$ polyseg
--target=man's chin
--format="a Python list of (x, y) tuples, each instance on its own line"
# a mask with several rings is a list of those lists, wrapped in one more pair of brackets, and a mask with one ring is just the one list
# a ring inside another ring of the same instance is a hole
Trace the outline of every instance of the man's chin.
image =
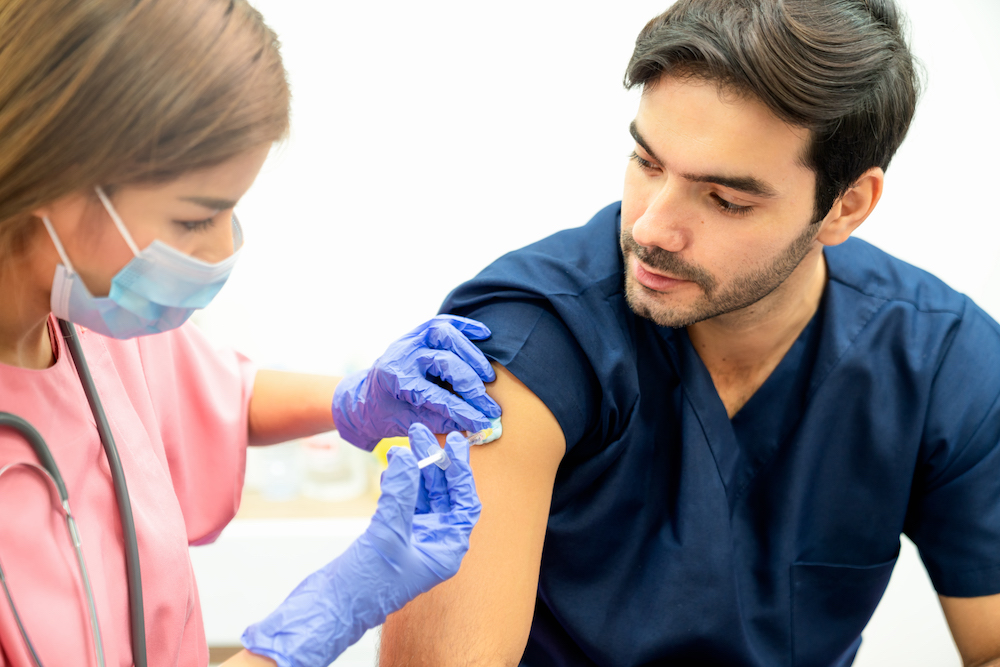
[(626, 301), (631, 310), (638, 316), (649, 320), (662, 327), (677, 328), (685, 327), (704, 319), (697, 316), (692, 307), (669, 305), (663, 302), (667, 300), (667, 296), (656, 292), (640, 284), (630, 275), (626, 280), (626, 287), (625, 291)]

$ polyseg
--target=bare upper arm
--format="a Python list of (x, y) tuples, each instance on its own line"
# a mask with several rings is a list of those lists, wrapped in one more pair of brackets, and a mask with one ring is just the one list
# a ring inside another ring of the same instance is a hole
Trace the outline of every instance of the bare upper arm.
[(939, 596), (941, 604), (952, 634), (966, 667), (985, 667), (989, 665), (1000, 665), (1000, 594), (987, 596), (966, 598)]
[(565, 451), (565, 440), (558, 422), (541, 400), (504, 368), (495, 364), (497, 379), (487, 391), (502, 406), (503, 437), (491, 444), (472, 448), (470, 455), (478, 492), (483, 506), (481, 517), (472, 534), (470, 547), (457, 576), (415, 599), (387, 619), (382, 632), (380, 664), (384, 666), (517, 665), (525, 648), (534, 610), (540, 560), (556, 469)]

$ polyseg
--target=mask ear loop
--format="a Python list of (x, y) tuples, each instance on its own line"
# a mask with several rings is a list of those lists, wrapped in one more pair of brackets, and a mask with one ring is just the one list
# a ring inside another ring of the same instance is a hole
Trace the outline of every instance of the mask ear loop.
[(43, 216), (42, 221), (58, 253), (63, 264), (70, 274), (74, 274), (75, 270), (65, 250), (63, 245), (57, 235), (51, 222), (48, 217)]
[(234, 252), (240, 250), (244, 243), (244, 237), (242, 225), (241, 225), (234, 210), (231, 217), (232, 222), (233, 244)]
[(100, 186), (95, 186), (95, 190), (104, 207), (112, 219), (121, 235), (124, 239), (135, 256), (140, 255), (140, 250), (135, 243), (120, 217), (110, 201)]

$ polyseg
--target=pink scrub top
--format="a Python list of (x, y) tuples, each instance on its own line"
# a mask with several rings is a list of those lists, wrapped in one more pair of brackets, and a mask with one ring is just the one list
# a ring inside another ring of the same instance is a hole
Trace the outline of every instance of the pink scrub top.
[[(85, 354), (119, 451), (131, 500), (140, 557), (149, 666), (207, 666), (208, 652), (197, 588), (187, 546), (213, 541), (238, 510), (244, 478), (248, 409), (256, 369), (243, 355), (215, 350), (192, 324), (167, 333), (120, 342), (79, 328)], [(124, 543), (110, 471), (89, 405), (54, 318), (49, 323), (57, 361), (44, 371), (0, 365), (0, 409), (28, 420), (44, 437), (61, 472), (78, 525), (93, 589), (107, 666), (132, 666)], [(92, 665), (96, 662), (84, 588), (55, 490), (40, 474), (20, 465), (0, 477), (0, 559), (12, 595), (32, 643), (45, 665)], [(0, 666), (34, 667), (5, 598), (0, 595)], [(0, 467), (14, 461), (37, 461), (30, 446), (17, 433), (0, 428)]]

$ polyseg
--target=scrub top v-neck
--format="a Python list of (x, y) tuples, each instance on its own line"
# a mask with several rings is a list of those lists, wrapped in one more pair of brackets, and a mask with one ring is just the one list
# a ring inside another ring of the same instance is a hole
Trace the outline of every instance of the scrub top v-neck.
[[(770, 459), (795, 430), (804, 410), (819, 342), (823, 314), (822, 303), (819, 311), (811, 318), (774, 370), (738, 412), (730, 419), (707, 371), (684, 329), (673, 333), (681, 358), (683, 382), (689, 383), (688, 396), (698, 396), (696, 408), (703, 420), (720, 424), (719, 434), (712, 446), (732, 504), (748, 486), (762, 463)], [(724, 424), (728, 418), (732, 434), (727, 433)]]

